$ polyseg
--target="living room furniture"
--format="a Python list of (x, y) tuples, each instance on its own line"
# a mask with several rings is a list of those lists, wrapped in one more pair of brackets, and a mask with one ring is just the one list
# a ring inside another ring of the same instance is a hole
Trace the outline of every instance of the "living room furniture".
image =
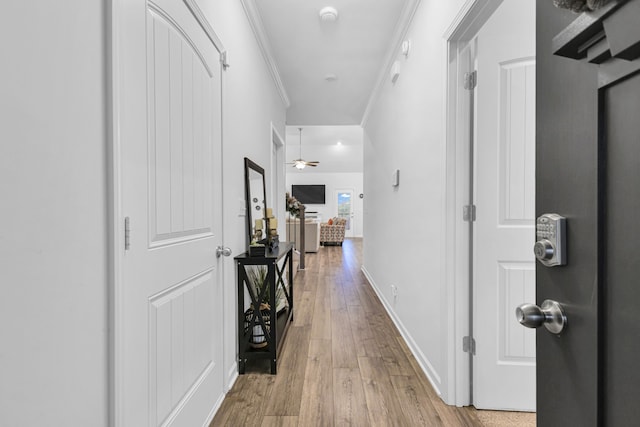
[(346, 219), (344, 218), (333, 218), (329, 221), (332, 223), (324, 223), (320, 224), (320, 245), (333, 244), (339, 244), (341, 247), (345, 237)]
[[(304, 248), (305, 252), (318, 252), (320, 245), (320, 224), (312, 219), (308, 219), (304, 221), (305, 239)], [(286, 225), (287, 241), (291, 242), (295, 242), (296, 249), (300, 250), (298, 246), (299, 242), (301, 242), (300, 236), (301, 224), (299, 218), (288, 218)]]
[[(279, 246), (271, 250), (267, 250), (264, 257), (250, 256), (247, 252), (234, 258), (237, 266), (238, 318), (238, 374), (244, 374), (247, 361), (258, 359), (266, 359), (270, 361), (271, 374), (277, 374), (277, 360), (289, 326), (293, 319), (293, 267), (292, 262), (293, 244), (286, 242), (280, 242)], [(263, 283), (254, 283), (255, 277), (251, 270), (255, 271), (256, 266), (266, 269)], [(260, 346), (256, 345), (255, 336), (259, 337)], [(249, 299), (244, 300), (247, 294)]]

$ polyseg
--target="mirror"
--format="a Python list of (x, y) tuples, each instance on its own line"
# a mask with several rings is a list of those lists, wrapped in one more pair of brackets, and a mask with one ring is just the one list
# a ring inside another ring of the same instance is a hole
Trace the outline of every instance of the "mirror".
[(266, 237), (266, 192), (264, 169), (249, 159), (245, 157), (245, 183), (247, 218), (247, 236), (248, 238), (247, 245), (248, 247), (255, 236), (259, 241)]

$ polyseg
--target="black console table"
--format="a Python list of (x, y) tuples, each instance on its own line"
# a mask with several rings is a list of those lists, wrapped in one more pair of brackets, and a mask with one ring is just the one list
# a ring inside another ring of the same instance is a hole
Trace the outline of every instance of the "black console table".
[(248, 360), (259, 359), (269, 359), (271, 364), (271, 374), (277, 374), (277, 359), (289, 325), (293, 318), (293, 243), (281, 242), (278, 247), (271, 251), (267, 250), (265, 256), (251, 256), (245, 253), (234, 258), (237, 266), (238, 320), (238, 370), (240, 374), (245, 374), (245, 365)]

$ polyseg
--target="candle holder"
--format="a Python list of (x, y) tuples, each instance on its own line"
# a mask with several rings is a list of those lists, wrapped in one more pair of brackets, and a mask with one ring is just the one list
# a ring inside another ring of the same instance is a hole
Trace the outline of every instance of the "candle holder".
[[(267, 245), (271, 251), (279, 246), (279, 237), (277, 231), (277, 219), (272, 216), (268, 216), (266, 219), (267, 237), (266, 235), (267, 241)], [(270, 208), (267, 208), (267, 213), (271, 215), (272, 212)]]
[(276, 231), (277, 230), (272, 230), (274, 234), (270, 235), (268, 241), (268, 247), (272, 250), (278, 247), (279, 245), (279, 236)]

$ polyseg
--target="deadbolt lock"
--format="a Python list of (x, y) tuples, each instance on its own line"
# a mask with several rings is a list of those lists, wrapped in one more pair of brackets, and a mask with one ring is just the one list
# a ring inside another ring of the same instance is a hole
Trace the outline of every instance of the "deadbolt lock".
[(534, 246), (534, 253), (537, 259), (544, 265), (548, 267), (562, 265), (566, 265), (566, 219), (558, 214), (545, 214), (537, 218), (536, 225), (536, 242)]

